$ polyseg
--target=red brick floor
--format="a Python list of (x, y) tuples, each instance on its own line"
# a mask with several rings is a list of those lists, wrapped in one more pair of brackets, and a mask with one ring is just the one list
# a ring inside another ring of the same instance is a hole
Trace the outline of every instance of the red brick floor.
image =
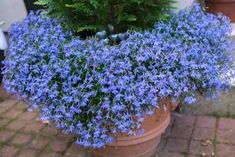
[[(2, 90), (0, 90), (0, 95), (3, 99), (0, 103), (0, 157), (91, 157), (89, 151), (75, 144), (76, 137), (73, 135), (65, 135), (62, 131), (57, 129), (53, 126), (45, 124), (38, 120), (38, 111), (31, 112), (27, 112), (27, 107), (21, 100), (17, 100), (14, 95), (7, 94)], [(189, 116), (172, 113), (171, 123), (163, 136), (160, 144), (157, 149), (156, 155), (153, 157), (235, 157), (235, 119), (219, 118), (204, 116)]]
[(158, 147), (158, 150), (155, 157), (235, 157), (235, 120), (226, 118), (218, 118), (206, 116), (189, 116), (172, 113), (172, 124), (168, 128), (167, 134), (162, 137), (162, 145)]

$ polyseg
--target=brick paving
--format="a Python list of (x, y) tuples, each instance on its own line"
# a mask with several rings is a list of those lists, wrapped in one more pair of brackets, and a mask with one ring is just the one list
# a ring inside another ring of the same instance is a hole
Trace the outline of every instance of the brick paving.
[[(83, 148), (75, 144), (76, 136), (64, 134), (61, 130), (57, 129), (52, 125), (44, 124), (38, 120), (38, 111), (31, 112), (27, 112), (27, 107), (21, 100), (17, 100), (15, 96), (10, 94), (6, 94), (1, 88), (0, 92), (0, 96), (5, 99), (0, 104), (0, 157), (91, 157), (89, 150)], [(171, 123), (163, 136), (160, 144), (157, 149), (156, 155), (153, 157), (235, 157), (235, 120), (231, 119), (205, 116), (191, 116), (172, 113)]]
[(235, 157), (235, 120), (226, 118), (218, 118), (206, 116), (189, 116), (173, 113), (171, 125), (166, 129), (168, 129), (167, 134), (163, 136), (162, 141), (165, 142), (161, 142), (162, 146), (159, 146), (156, 157)]

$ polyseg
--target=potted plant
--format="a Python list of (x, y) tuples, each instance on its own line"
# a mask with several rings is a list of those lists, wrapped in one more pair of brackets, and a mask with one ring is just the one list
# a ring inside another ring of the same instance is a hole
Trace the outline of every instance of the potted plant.
[(98, 157), (131, 157), (136, 156), (149, 157), (154, 154), (156, 147), (160, 140), (161, 135), (169, 124), (170, 118), (169, 110), (171, 105), (181, 100), (191, 103), (196, 100), (195, 93), (202, 93), (207, 97), (215, 94), (229, 86), (233, 61), (231, 53), (230, 36), (230, 24), (228, 18), (221, 15), (216, 16), (206, 13), (197, 3), (191, 7), (173, 15), (169, 20), (156, 23), (152, 29), (141, 31), (134, 30), (118, 34), (111, 34), (110, 27), (108, 32), (98, 32), (95, 36), (83, 40), (63, 27), (63, 21), (46, 17), (39, 12), (30, 14), (23, 21), (12, 26), (9, 31), (10, 37), (10, 46), (6, 54), (4, 74), (4, 85), (7, 90), (21, 95), (28, 103), (31, 108), (40, 108), (42, 120), (54, 121), (58, 128), (62, 128), (67, 133), (75, 133), (77, 137), (77, 143), (85, 147), (91, 148), (94, 155)]
[(235, 0), (205, 0), (205, 4), (207, 8), (207, 11), (213, 13), (222, 13), (229, 17), (233, 23), (234, 21), (235, 23), (235, 14), (234, 10), (235, 6)]

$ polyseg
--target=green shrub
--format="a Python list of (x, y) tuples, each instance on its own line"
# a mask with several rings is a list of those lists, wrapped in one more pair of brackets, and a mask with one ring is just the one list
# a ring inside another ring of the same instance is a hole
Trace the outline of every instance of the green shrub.
[(76, 32), (87, 31), (91, 31), (95, 32), (107, 29), (107, 25), (111, 24), (115, 27), (115, 32), (120, 32), (125, 31), (128, 29), (145, 29), (152, 26), (157, 21), (161, 19), (165, 19), (169, 16), (165, 13), (171, 9), (172, 9), (171, 3), (175, 0), (39, 0), (34, 4), (45, 6), (46, 9), (45, 12), (52, 17), (60, 19), (65, 28)]

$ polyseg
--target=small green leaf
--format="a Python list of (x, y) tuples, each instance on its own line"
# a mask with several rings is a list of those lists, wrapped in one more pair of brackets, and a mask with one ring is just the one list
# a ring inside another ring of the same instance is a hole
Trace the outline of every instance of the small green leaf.
[(96, 10), (99, 4), (97, 0), (90, 0), (90, 3)]
[(76, 4), (70, 5), (72, 4), (65, 4), (65, 7), (70, 8), (76, 8), (77, 5)]
[(85, 30), (97, 31), (96, 30), (98, 29), (97, 26), (93, 25), (87, 25), (85, 26), (81, 26), (77, 28), (77, 32), (81, 32)]
[(133, 15), (129, 15), (126, 17), (126, 21), (133, 22), (131, 21), (136, 21), (137, 19), (137, 17)]
[(50, 0), (39, 0), (35, 2), (34, 1), (34, 5), (45, 5), (49, 4)]

